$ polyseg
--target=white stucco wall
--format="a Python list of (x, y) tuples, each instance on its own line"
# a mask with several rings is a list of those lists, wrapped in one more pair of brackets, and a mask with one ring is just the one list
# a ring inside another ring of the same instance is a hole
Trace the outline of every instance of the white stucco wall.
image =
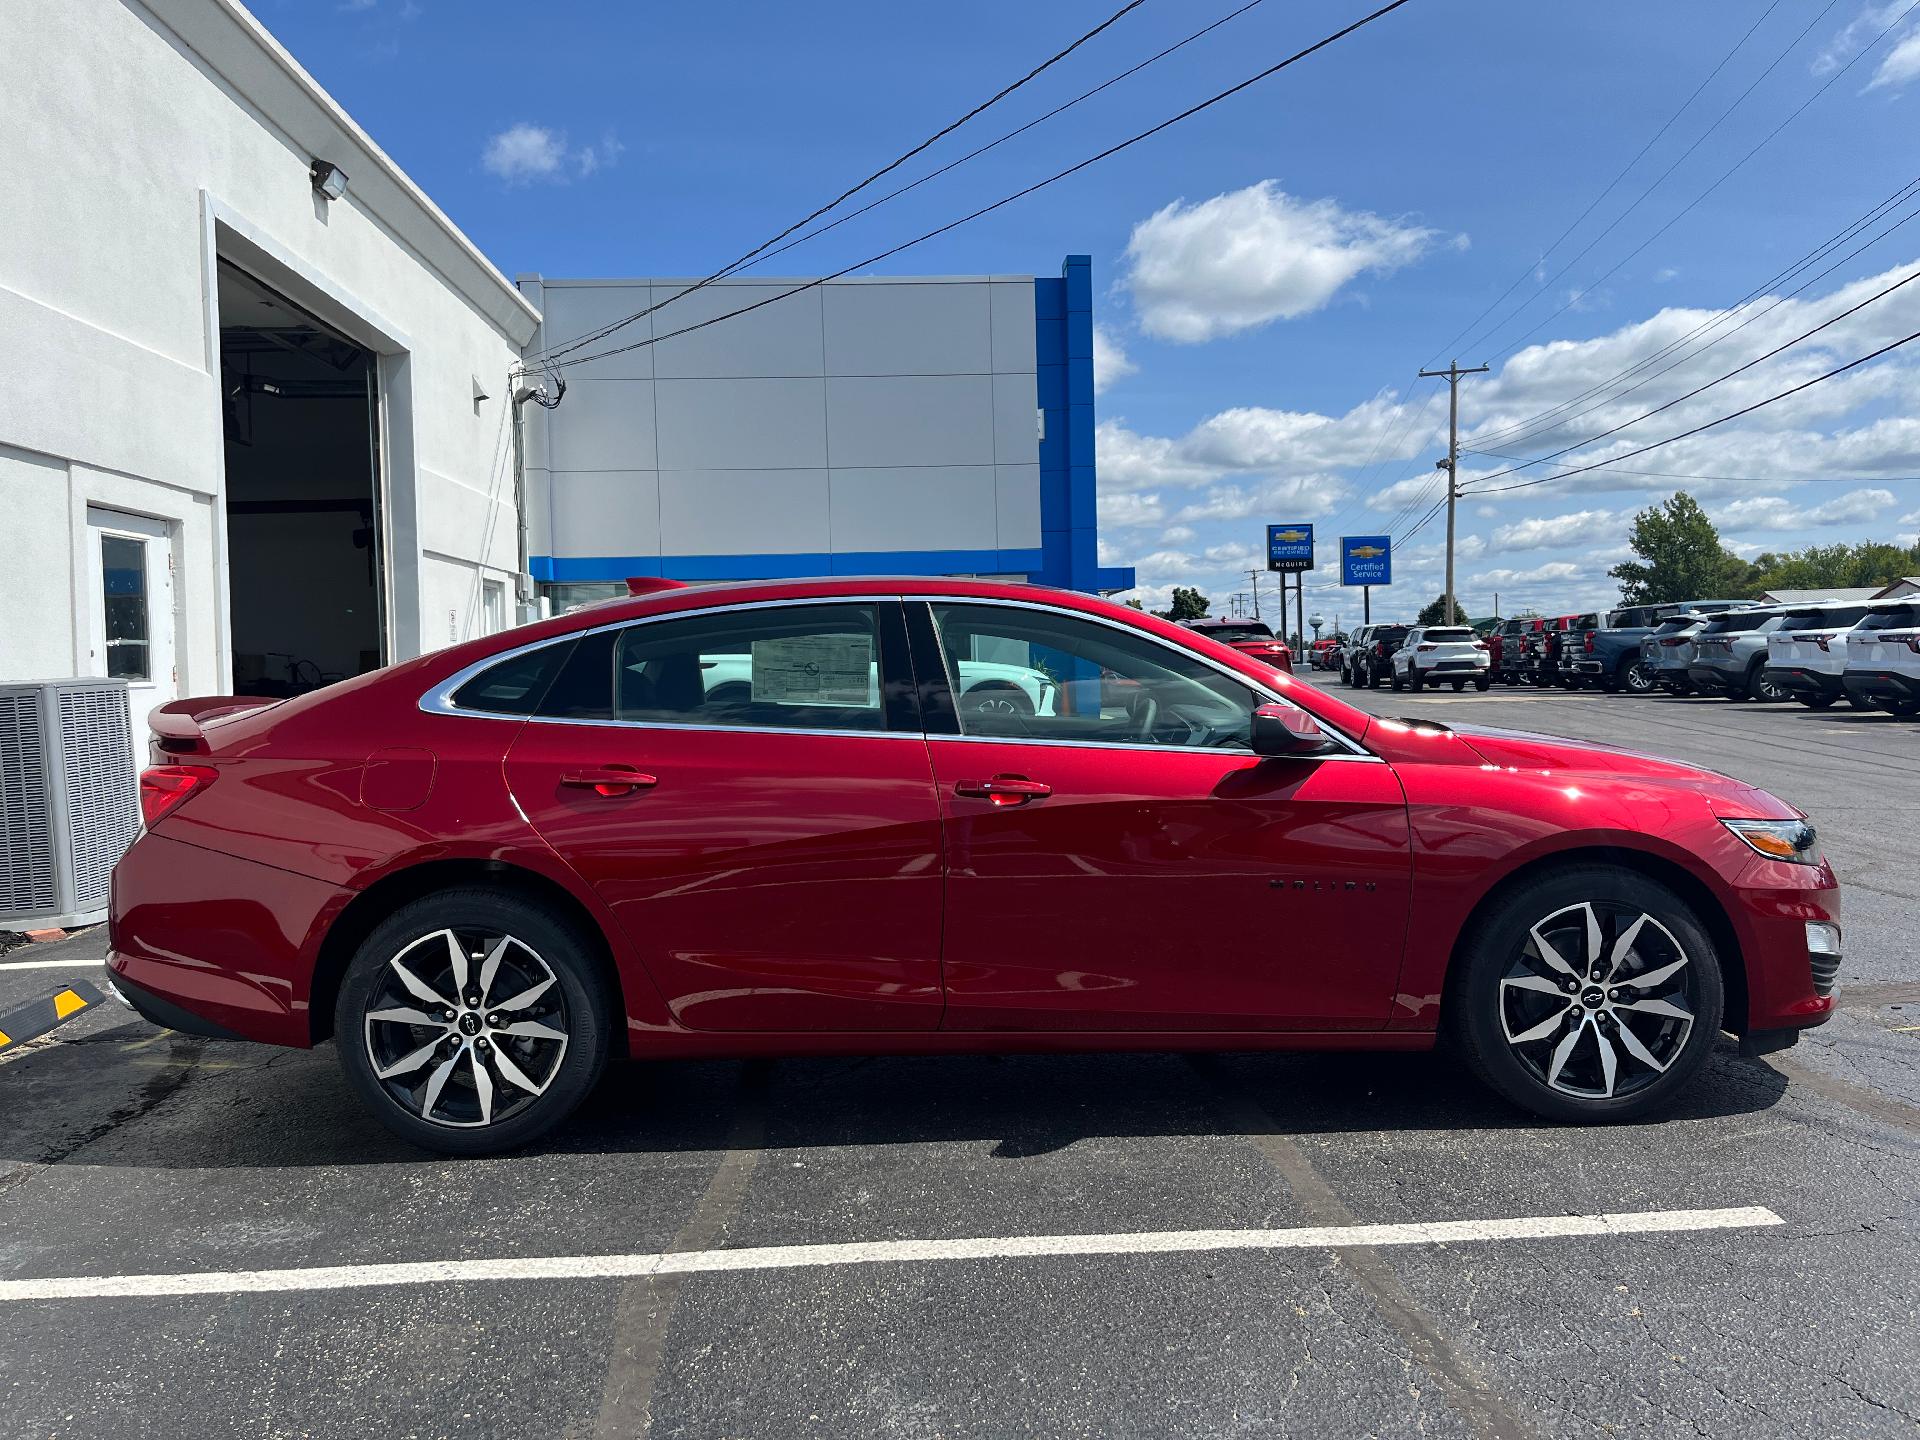
[[(0, 401), (0, 502), (9, 553), (0, 569), (0, 681), (89, 672), (85, 530), (88, 503), (168, 520), (175, 577), (177, 694), (218, 692), (228, 685), (222, 435), (214, 257), (230, 259), (381, 357), (390, 652), (397, 657), (437, 646), (478, 626), (480, 578), (510, 578), (517, 562), (505, 377), (538, 324), (535, 311), (244, 10), (226, 0), (61, 0), (61, 4), (7, 5), (0, 53), (0, 124), (9, 155), (0, 207), (0, 333), (8, 341)], [(347, 196), (329, 204), (315, 196), (306, 173), (313, 156), (334, 161), (351, 177)], [(492, 398), (474, 404), (476, 376)]]

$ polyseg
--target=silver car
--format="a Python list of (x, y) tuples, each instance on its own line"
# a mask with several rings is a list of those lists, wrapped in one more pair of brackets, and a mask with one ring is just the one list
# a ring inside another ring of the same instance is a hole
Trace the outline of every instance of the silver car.
[(1670, 617), (1641, 641), (1641, 662), (1652, 678), (1654, 686), (1678, 697), (1694, 693), (1687, 669), (1693, 659), (1693, 638), (1705, 625), (1710, 617), (1692, 612)]
[(1726, 612), (1712, 618), (1692, 636), (1692, 656), (1687, 665), (1686, 677), (1700, 692), (1738, 700), (1782, 701), (1790, 694), (1766, 669), (1769, 637), (1785, 623), (1793, 612), (1789, 607), (1768, 607)]

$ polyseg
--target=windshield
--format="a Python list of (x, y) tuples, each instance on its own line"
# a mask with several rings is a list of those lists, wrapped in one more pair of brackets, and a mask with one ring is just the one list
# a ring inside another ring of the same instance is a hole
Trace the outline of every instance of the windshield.
[(1193, 628), (1213, 636), (1224, 638), (1242, 637), (1253, 638), (1271, 638), (1273, 631), (1262, 622), (1247, 620), (1207, 620), (1195, 622)]
[(1715, 635), (1760, 629), (1784, 617), (1763, 611), (1730, 612), (1717, 616), (1707, 624), (1704, 634)]
[(1858, 623), (1868, 613), (1867, 606), (1851, 606), (1842, 608), (1811, 608), (1793, 611), (1784, 616), (1781, 629), (1840, 629), (1849, 628)]
[(1920, 623), (1920, 604), (1895, 606), (1871, 612), (1859, 622), (1858, 629), (1870, 631), (1876, 630), (1912, 628)]
[(1688, 616), (1671, 619), (1661, 624), (1655, 633), (1659, 636), (1668, 636), (1692, 629), (1701, 623), (1697, 617)]

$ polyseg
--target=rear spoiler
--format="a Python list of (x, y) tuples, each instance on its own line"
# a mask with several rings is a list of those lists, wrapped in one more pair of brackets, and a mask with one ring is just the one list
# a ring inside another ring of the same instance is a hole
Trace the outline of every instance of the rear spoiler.
[(208, 721), (279, 703), (275, 697), (233, 696), (188, 697), (168, 703), (150, 712), (148, 722), (158, 748), (169, 753), (210, 753), (210, 747), (203, 728)]

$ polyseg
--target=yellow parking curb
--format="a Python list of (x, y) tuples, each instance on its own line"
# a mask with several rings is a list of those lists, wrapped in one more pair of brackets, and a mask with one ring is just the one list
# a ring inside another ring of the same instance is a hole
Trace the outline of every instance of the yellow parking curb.
[(76, 981), (47, 997), (0, 1016), (0, 1053), (46, 1033), (73, 1016), (102, 1002), (105, 996), (85, 981)]

